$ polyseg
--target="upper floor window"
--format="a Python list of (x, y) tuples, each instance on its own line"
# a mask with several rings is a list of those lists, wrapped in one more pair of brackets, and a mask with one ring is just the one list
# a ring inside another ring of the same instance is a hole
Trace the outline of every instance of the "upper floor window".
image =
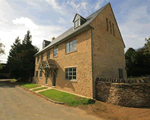
[(108, 23), (108, 18), (106, 18), (106, 20), (107, 32), (109, 30)]
[(112, 35), (111, 23), (111, 21), (109, 21), (110, 28), (110, 32)]
[(66, 44), (66, 53), (71, 52), (76, 50), (76, 39), (67, 43)]
[(43, 52), (41, 55), (41, 61), (43, 61)]
[(74, 24), (74, 28), (76, 28), (80, 26), (80, 19), (79, 19), (75, 21)]
[(114, 24), (112, 24), (113, 34), (115, 36)]
[(36, 77), (38, 77), (38, 71), (36, 71)]
[(37, 62), (39, 62), (39, 56), (37, 56)]
[(53, 56), (53, 57), (57, 57), (58, 55), (58, 47), (56, 47), (55, 49), (54, 47)]
[(48, 51), (47, 54), (47, 59), (51, 58), (50, 57), (50, 51)]
[(40, 77), (42, 77), (42, 69), (40, 72)]
[(73, 68), (66, 68), (65, 71), (65, 79), (68, 80), (76, 80), (76, 68), (75, 67)]

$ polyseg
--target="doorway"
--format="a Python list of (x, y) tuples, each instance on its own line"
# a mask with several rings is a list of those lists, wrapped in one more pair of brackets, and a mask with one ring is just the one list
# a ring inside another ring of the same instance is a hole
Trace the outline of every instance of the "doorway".
[(53, 81), (52, 86), (55, 86), (56, 84), (56, 76), (57, 72), (58, 71), (54, 70), (53, 75)]

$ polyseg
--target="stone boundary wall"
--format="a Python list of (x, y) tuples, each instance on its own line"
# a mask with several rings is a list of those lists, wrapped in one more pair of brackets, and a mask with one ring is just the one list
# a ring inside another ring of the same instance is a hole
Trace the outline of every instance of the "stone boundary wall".
[(122, 78), (122, 79), (108, 78), (96, 78), (96, 81), (108, 82), (113, 83), (146, 83), (146, 80), (144, 79), (126, 79), (126, 80)]
[(150, 107), (150, 84), (142, 83), (113, 83), (98, 81), (96, 81), (96, 99), (101, 101), (111, 103), (117, 105), (129, 107)]

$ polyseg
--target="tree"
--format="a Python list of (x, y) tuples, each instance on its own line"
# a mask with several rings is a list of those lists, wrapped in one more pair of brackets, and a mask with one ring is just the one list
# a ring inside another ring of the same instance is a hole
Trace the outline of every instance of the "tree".
[(9, 54), (8, 61), (8, 65), (10, 68), (11, 75), (15, 77), (16, 78), (21, 78), (21, 80), (25, 80), (25, 81), (27, 80), (34, 75), (35, 61), (34, 55), (38, 52), (38, 48), (32, 45), (32, 39), (31, 41), (32, 35), (30, 35), (30, 31), (27, 31), (27, 33), (24, 38), (21, 45), (19, 37), (15, 40), (15, 42), (12, 47)]
[[(4, 49), (2, 48), (6, 47), (1, 43), (0, 44), (0, 55), (5, 54)], [(2, 63), (1, 65), (0, 63), (0, 69), (4, 68), (3, 67)]]
[(150, 37), (147, 39), (146, 37), (145, 40), (146, 42), (144, 46), (145, 49), (144, 54), (150, 54)]

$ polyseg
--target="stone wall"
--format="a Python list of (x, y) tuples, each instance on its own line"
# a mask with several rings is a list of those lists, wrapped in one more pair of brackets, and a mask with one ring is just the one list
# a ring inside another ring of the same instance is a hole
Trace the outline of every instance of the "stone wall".
[(144, 83), (110, 83), (108, 82), (96, 81), (96, 99), (101, 101), (111, 103), (117, 105), (129, 107), (150, 107), (150, 84)]

